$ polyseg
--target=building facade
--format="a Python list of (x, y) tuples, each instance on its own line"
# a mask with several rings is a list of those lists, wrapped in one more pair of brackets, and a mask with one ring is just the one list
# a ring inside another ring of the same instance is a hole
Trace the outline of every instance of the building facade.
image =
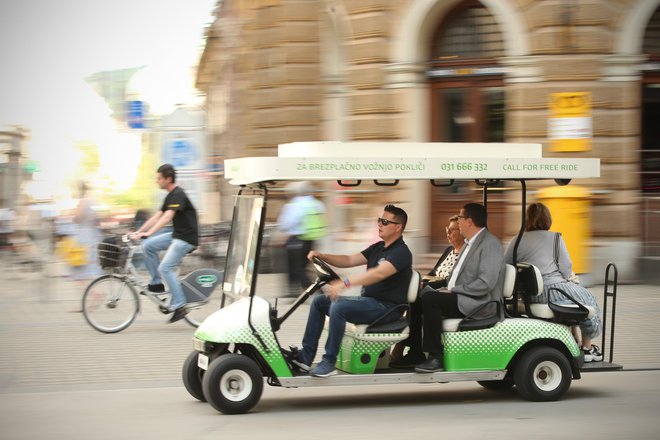
[[(660, 0), (224, 0), (218, 4), (215, 21), (210, 27), (198, 71), (198, 87), (206, 93), (210, 152), (220, 162), (224, 158), (275, 154), (278, 143), (324, 140), (357, 141), (387, 141), (488, 142), (535, 142), (543, 144), (544, 156), (601, 158), (601, 178), (580, 182), (588, 207), (590, 268), (600, 273), (606, 261), (616, 261), (623, 279), (637, 279), (641, 257), (651, 261), (660, 254), (653, 226), (660, 179)], [(339, 205), (352, 201), (336, 220), (350, 225), (368, 217), (385, 200), (404, 204), (412, 220), (408, 235), (417, 253), (435, 251), (445, 245), (444, 227), (448, 216), (468, 200), (480, 200), (478, 188), (467, 186), (442, 191), (423, 184), (412, 183), (385, 193), (368, 185), (355, 193), (326, 186), (326, 203)], [(586, 104), (567, 104), (580, 113), (576, 129), (587, 130), (583, 141), (575, 143), (558, 142), (562, 131), (551, 120), (561, 97), (585, 97)], [(492, 204), (489, 226), (505, 243), (515, 232), (519, 213), (510, 209), (513, 192), (504, 187)], [(224, 195), (234, 192), (219, 178), (215, 189)], [(231, 214), (231, 197), (223, 197), (223, 218)], [(542, 187), (531, 185), (530, 199), (543, 197)]]

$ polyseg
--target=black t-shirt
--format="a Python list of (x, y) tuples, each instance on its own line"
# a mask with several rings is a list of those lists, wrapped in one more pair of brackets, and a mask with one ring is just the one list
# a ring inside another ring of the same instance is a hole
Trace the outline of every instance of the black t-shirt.
[(367, 260), (367, 269), (378, 266), (381, 262), (386, 261), (390, 262), (397, 270), (395, 274), (377, 283), (362, 288), (362, 295), (375, 298), (393, 304), (403, 304), (407, 303), (407, 295), (411, 274), (412, 276), (412, 254), (402, 238), (400, 238), (386, 248), (383, 241), (377, 242), (361, 252)]
[(197, 213), (192, 203), (185, 193), (183, 189), (177, 186), (171, 191), (166, 196), (161, 210), (164, 212), (168, 210), (174, 210), (175, 212), (173, 219), (173, 238), (179, 239), (187, 242), (194, 246), (198, 246), (198, 230)]

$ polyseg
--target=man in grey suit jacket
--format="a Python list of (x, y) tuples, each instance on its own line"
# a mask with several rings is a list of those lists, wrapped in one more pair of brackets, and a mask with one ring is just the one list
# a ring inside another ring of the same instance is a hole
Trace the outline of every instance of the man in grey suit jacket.
[(474, 318), (487, 318), (498, 312), (496, 302), (502, 300), (502, 278), (500, 274), (504, 265), (503, 250), (499, 239), (486, 229), (487, 213), (484, 205), (470, 203), (463, 206), (460, 213), (458, 222), (460, 230), (466, 242), (452, 271), (446, 289), (439, 290), (425, 289), (421, 298), (423, 315), (423, 350), (429, 353), (428, 359), (416, 367), (415, 371), (424, 373), (440, 371), (444, 368), (442, 338), (441, 338), (443, 318), (460, 318), (468, 316)]

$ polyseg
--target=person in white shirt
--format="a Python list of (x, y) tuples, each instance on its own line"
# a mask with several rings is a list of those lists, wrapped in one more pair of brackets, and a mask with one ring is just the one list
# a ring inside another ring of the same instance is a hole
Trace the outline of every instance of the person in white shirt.
[(463, 206), (458, 217), (459, 228), (466, 242), (452, 271), (446, 289), (436, 290), (427, 288), (422, 291), (423, 333), (423, 351), (430, 353), (428, 359), (416, 367), (414, 371), (426, 373), (444, 370), (444, 348), (442, 342), (442, 324), (444, 318), (461, 318), (467, 316), (480, 319), (492, 316), (500, 310), (496, 303), (502, 300), (502, 284), (500, 274), (504, 265), (503, 252), (500, 240), (487, 230), (487, 213), (484, 205), (470, 203)]
[(307, 255), (314, 246), (316, 241), (326, 233), (325, 226), (325, 214), (326, 210), (324, 204), (311, 195), (311, 190), (308, 182), (293, 182), (287, 186), (287, 192), (293, 197), (282, 209), (278, 218), (278, 229), (282, 234), (279, 240), (285, 243), (287, 254), (289, 290), (289, 295), (297, 296), (310, 285), (311, 281), (307, 275), (306, 270), (308, 262)]

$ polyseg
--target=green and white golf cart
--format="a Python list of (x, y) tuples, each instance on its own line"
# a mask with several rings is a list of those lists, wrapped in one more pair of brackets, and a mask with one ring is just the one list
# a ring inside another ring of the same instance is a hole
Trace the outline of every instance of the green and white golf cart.
[[(581, 305), (557, 307), (531, 306), (527, 298), (542, 291), (542, 281), (537, 269), (523, 263), (507, 266), (504, 275), (506, 320), (448, 319), (444, 323), (445, 371), (431, 373), (388, 368), (387, 359), (390, 348), (408, 336), (408, 323), (405, 317), (395, 323), (364, 325), (348, 324), (336, 365), (341, 374), (326, 378), (316, 378), (294, 368), (278, 341), (279, 328), (296, 310), (327, 282), (337, 276), (329, 266), (320, 260), (314, 262), (318, 277), (283, 313), (255, 291), (268, 198), (268, 187), (275, 182), (298, 180), (327, 180), (354, 185), (366, 180), (392, 186), (403, 180), (424, 180), (433, 185), (450, 185), (458, 181), (475, 181), (483, 187), (483, 203), (488, 207), (488, 189), (500, 181), (514, 181), (521, 185), (522, 236), (525, 216), (526, 180), (547, 179), (564, 185), (577, 178), (599, 177), (599, 158), (542, 158), (541, 144), (472, 144), (304, 142), (280, 145), (277, 157), (251, 157), (225, 161), (225, 177), (240, 188), (235, 200), (231, 233), (226, 261), (221, 308), (202, 323), (194, 334), (192, 351), (183, 365), (183, 382), (191, 395), (225, 414), (246, 413), (260, 401), (265, 377), (269, 385), (291, 388), (297, 387), (380, 384), (435, 383), (474, 381), (489, 389), (508, 389), (515, 385), (522, 398), (535, 401), (550, 401), (562, 398), (573, 380), (580, 378), (584, 360), (569, 327), (594, 312)], [(419, 291), (419, 274), (414, 272), (409, 286), (408, 301), (413, 303)], [(621, 368), (609, 362), (598, 363), (604, 369)]]

